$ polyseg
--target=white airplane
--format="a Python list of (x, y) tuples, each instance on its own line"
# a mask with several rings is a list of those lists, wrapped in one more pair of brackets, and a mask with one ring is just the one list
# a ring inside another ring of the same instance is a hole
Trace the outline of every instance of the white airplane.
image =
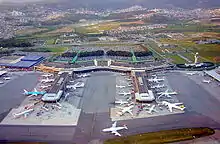
[(117, 94), (125, 96), (133, 94), (130, 92), (126, 92), (122, 91), (124, 92), (120, 92)]
[(132, 81), (132, 79), (130, 78), (126, 78), (127, 81)]
[(172, 112), (173, 112), (173, 108), (175, 108), (183, 111), (185, 108), (186, 107), (181, 107), (177, 105), (181, 105), (184, 103), (170, 103), (166, 101), (162, 101), (162, 105), (168, 106), (169, 111)]
[(155, 89), (156, 88), (164, 88), (165, 87), (164, 83), (163, 85), (158, 84), (158, 85), (151, 86), (151, 88)]
[(44, 89), (52, 86), (53, 85), (41, 85), (40, 88)]
[(160, 78), (154, 77), (156, 78), (151, 78), (147, 80), (150, 82), (154, 82), (159, 83), (160, 81), (164, 81), (166, 79), (162, 78)]
[(51, 79), (47, 78), (46, 79), (42, 79), (41, 82), (44, 83), (49, 83), (55, 81), (55, 79)]
[(2, 79), (7, 80), (11, 80), (11, 77), (5, 77)]
[(125, 125), (122, 127), (118, 127), (116, 126), (117, 124), (116, 120), (112, 125), (112, 127), (103, 129), (102, 131), (105, 132), (110, 132), (115, 135), (117, 136), (121, 136), (121, 134), (116, 131), (118, 131), (124, 129), (128, 129), (126, 125)]
[(125, 88), (127, 86), (117, 85), (116, 84), (116, 88)]
[(169, 95), (177, 95), (178, 93), (174, 91), (173, 92), (169, 92), (169, 89), (168, 89), (164, 92), (160, 92), (156, 94), (161, 95), (157, 98), (159, 99), (162, 95), (163, 97), (163, 95), (167, 97), (172, 97)]
[(46, 74), (42, 75), (42, 77), (50, 77), (54, 75), (52, 74)]
[(18, 113), (14, 113), (13, 116), (16, 118), (21, 116), (24, 115), (25, 119), (32, 111), (33, 113), (34, 109), (29, 109)]
[(121, 100), (117, 100), (116, 99), (115, 104), (121, 104), (119, 105), (128, 104), (128, 102), (126, 101)]
[(211, 83), (211, 80), (205, 80), (205, 79), (201, 82), (205, 83), (209, 83), (207, 84)]
[(189, 75), (194, 75), (198, 73), (195, 72), (189, 72), (185, 74)]
[(77, 82), (76, 84), (72, 85), (67, 85), (66, 88), (69, 89), (73, 89), (71, 88), (75, 89), (84, 87), (86, 85), (83, 83)]
[(116, 112), (121, 116), (127, 112), (131, 114), (133, 117), (132, 108), (135, 106), (133, 105), (132, 105), (128, 107), (117, 107), (121, 109), (121, 111), (120, 112)]
[(155, 110), (155, 106), (157, 105), (152, 105), (150, 108), (146, 107), (143, 108), (146, 110), (148, 110), (147, 113), (152, 114), (153, 110), (154, 112), (158, 112), (159, 111)]
[(84, 78), (89, 76), (91, 75), (86, 73), (84, 74), (77, 75), (77, 77), (82, 78), (83, 77)]

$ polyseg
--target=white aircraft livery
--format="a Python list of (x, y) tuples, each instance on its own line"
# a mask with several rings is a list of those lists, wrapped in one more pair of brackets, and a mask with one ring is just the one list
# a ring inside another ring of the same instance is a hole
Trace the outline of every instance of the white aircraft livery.
[(174, 111), (171, 109), (175, 108), (183, 111), (185, 108), (186, 107), (181, 107), (177, 105), (181, 105), (184, 103), (170, 103), (166, 101), (162, 101), (162, 105), (168, 106), (169, 111), (172, 112)]
[(125, 125), (122, 127), (118, 127), (116, 126), (117, 124), (116, 120), (112, 125), (112, 127), (103, 129), (102, 131), (105, 132), (110, 132), (117, 136), (121, 136), (122, 135), (118, 132), (117, 131), (124, 129), (128, 129), (126, 125)]

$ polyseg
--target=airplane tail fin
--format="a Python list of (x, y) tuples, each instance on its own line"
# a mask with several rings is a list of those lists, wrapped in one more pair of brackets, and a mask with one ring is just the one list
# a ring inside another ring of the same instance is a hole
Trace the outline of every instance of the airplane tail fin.
[(28, 91), (24, 89), (24, 94), (27, 94), (28, 92)]
[(125, 129), (129, 129), (128, 128), (125, 124), (124, 127)]

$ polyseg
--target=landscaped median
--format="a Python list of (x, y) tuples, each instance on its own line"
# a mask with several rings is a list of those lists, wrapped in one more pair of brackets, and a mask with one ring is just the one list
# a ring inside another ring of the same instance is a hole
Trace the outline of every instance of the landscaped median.
[(181, 129), (167, 130), (157, 132), (153, 132), (140, 134), (129, 136), (121, 137), (113, 139), (106, 140), (104, 143), (105, 144), (154, 144), (167, 143), (178, 142), (187, 140), (191, 140), (193, 139), (211, 135), (215, 133), (215, 132), (213, 129), (209, 128), (185, 128)]

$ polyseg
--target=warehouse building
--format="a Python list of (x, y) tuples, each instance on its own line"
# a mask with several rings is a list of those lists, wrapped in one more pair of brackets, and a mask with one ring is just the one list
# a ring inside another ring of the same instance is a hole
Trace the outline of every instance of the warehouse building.
[[(33, 66), (37, 65), (43, 61), (44, 59), (44, 57), (43, 56), (31, 55), (27, 55), (29, 56), (24, 56), (18, 58), (18, 59), (11, 61), (6, 62), (8, 63), (0, 63), (0, 67), (9, 68), (27, 69), (31, 69)], [(1, 59), (0, 62), (5, 60)]]

